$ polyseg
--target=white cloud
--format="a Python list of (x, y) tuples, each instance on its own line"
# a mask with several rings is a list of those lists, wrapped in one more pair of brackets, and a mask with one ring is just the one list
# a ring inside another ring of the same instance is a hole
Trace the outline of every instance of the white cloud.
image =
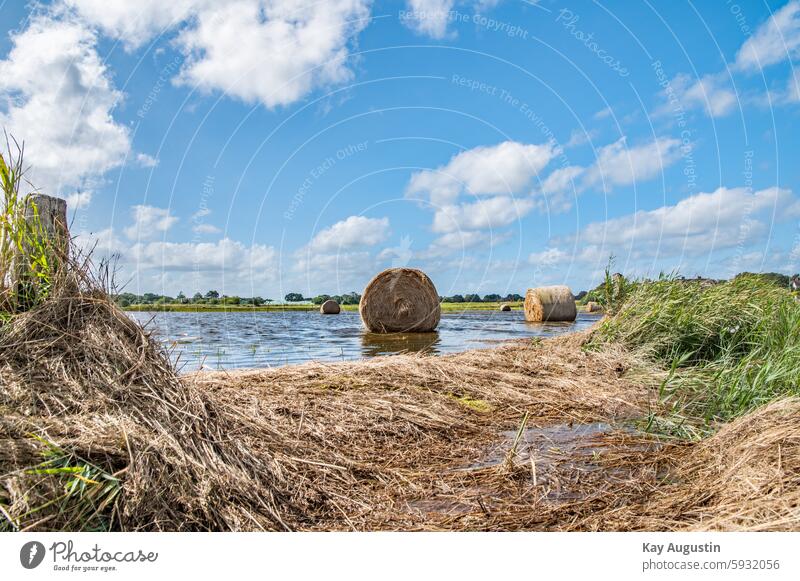
[(680, 158), (680, 141), (672, 138), (661, 138), (628, 148), (625, 136), (615, 142), (600, 148), (597, 152), (596, 160), (590, 167), (570, 166), (556, 169), (545, 178), (535, 192), (546, 197), (546, 205), (543, 200), (536, 203), (539, 209), (557, 213), (569, 210), (572, 205), (572, 196), (594, 187), (602, 186), (610, 190), (615, 186), (628, 185), (652, 179)]
[(107, 35), (121, 39), (128, 49), (137, 48), (165, 31), (176, 30), (175, 46), (185, 55), (185, 61), (174, 82), (208, 91), (221, 91), (247, 102), (260, 102), (269, 107), (290, 104), (304, 97), (316, 87), (345, 82), (351, 79), (352, 72), (348, 65), (349, 45), (369, 22), (371, 0), (227, 0), (223, 2), (212, 0), (140, 0), (136, 2), (99, 0), (63, 0), (78, 16)]
[(68, 210), (73, 211), (79, 209), (85, 209), (90, 205), (92, 197), (92, 191), (81, 191), (72, 193), (66, 196)]
[(171, 28), (189, 16), (192, 11), (209, 3), (209, 0), (138, 0), (134, 2), (127, 0), (64, 0), (64, 4), (75, 11), (81, 18), (99, 29), (107, 36), (121, 39), (128, 49), (135, 49)]
[(800, 54), (800, 1), (792, 0), (775, 13), (763, 24), (756, 31), (740, 48), (736, 56), (736, 69), (749, 72), (758, 71), (765, 67), (787, 60), (796, 59)]
[(214, 288), (226, 293), (244, 295), (259, 294), (261, 285), (278, 280), (277, 253), (273, 247), (259, 244), (246, 245), (241, 242), (226, 238), (213, 242), (169, 242), (161, 241), (139, 242), (132, 245), (118, 238), (110, 228), (94, 234), (77, 236), (76, 243), (85, 250), (94, 250), (95, 259), (116, 257), (115, 264), (118, 270), (116, 282), (125, 286), (124, 290), (132, 292), (154, 291), (159, 292), (175, 292), (180, 289), (196, 291)]
[(198, 11), (191, 24), (180, 31), (177, 43), (186, 56), (186, 61), (176, 82), (209, 91), (221, 91), (248, 102), (260, 102), (269, 107), (289, 104), (303, 97), (317, 86), (342, 83), (351, 79), (353, 71), (348, 67), (349, 43), (369, 22), (369, 0), (342, 0), (335, 2), (321, 2), (314, 0), (233, 0), (212, 3)]
[(588, 169), (584, 177), (584, 183), (586, 187), (595, 186), (602, 183), (607, 186), (626, 185), (648, 180), (657, 176), (667, 167), (680, 158), (680, 141), (672, 138), (658, 138), (645, 144), (628, 147), (624, 136), (614, 143), (603, 147), (599, 150), (595, 164)]
[(226, 272), (224, 271), (245, 272), (252, 270), (275, 269), (275, 249), (269, 246), (256, 244), (249, 246), (229, 238), (224, 238), (218, 241), (197, 243), (185, 242), (169, 242), (159, 241), (135, 244), (129, 251), (129, 262), (140, 269), (149, 269), (174, 271)]
[(388, 239), (390, 226), (388, 218), (369, 218), (362, 216), (351, 216), (346, 219), (318, 232), (308, 245), (308, 250), (315, 253), (336, 252), (361, 247), (373, 246)]
[(788, 105), (800, 103), (800, 78), (793, 69), (790, 74), (785, 86), (781, 88), (768, 91), (770, 92), (757, 102), (764, 107), (769, 107), (775, 105)]
[(385, 248), (379, 253), (377, 257), (379, 261), (389, 262), (392, 268), (403, 267), (407, 266), (413, 257), (415, 252), (411, 249), (413, 242), (409, 235), (404, 235), (397, 246)]
[(361, 290), (369, 279), (381, 270), (381, 261), (371, 252), (364, 249), (332, 253), (298, 252), (294, 255), (292, 270), (295, 276), (285, 281), (297, 288), (307, 287), (312, 294), (316, 289), (331, 294)]
[(436, 211), (432, 228), (435, 233), (448, 233), (471, 230), (481, 230), (498, 228), (509, 225), (525, 216), (534, 206), (534, 201), (528, 198), (522, 199), (516, 199), (509, 197), (499, 196), (465, 204), (444, 206)]
[(170, 214), (169, 209), (161, 208), (145, 205), (137, 205), (132, 207), (132, 211), (133, 223), (124, 230), (125, 235), (132, 240), (144, 240), (155, 237), (165, 232), (178, 221), (178, 218)]
[(72, 190), (90, 188), (107, 171), (121, 164), (130, 150), (130, 136), (126, 127), (115, 122), (111, 113), (122, 96), (114, 87), (107, 69), (97, 52), (95, 34), (84, 25), (69, 18), (59, 20), (47, 15), (34, 16), (25, 30), (11, 34), (12, 47), (6, 59), (0, 62), (0, 123), (12, 136), (25, 143), (26, 160), (32, 169), (27, 178), (39, 189), (48, 194), (67, 196)]
[(561, 248), (551, 247), (540, 252), (532, 253), (529, 257), (529, 263), (543, 267), (552, 267), (567, 262), (572, 258), (570, 254)]
[(696, 194), (685, 199), (672, 206), (666, 206), (650, 211), (641, 211), (627, 216), (589, 225), (579, 235), (581, 243), (603, 244), (615, 247), (629, 247), (634, 245), (640, 249), (644, 247), (653, 251), (669, 253), (678, 252), (701, 254), (709, 252), (712, 248), (732, 247), (749, 241), (766, 231), (767, 225), (756, 219), (765, 209), (780, 208), (784, 217), (796, 215), (800, 207), (790, 191), (774, 187), (752, 193), (745, 188), (720, 188), (713, 192)]
[[(690, 76), (685, 74), (679, 75), (673, 80), (671, 85), (675, 95), (686, 109), (702, 109), (711, 117), (721, 117), (733, 111), (740, 102), (736, 92), (730, 87), (727, 73), (713, 75), (706, 75), (693, 82)], [(666, 111), (669, 106), (668, 104), (661, 110)]]
[(469, 249), (481, 246), (485, 248), (489, 248), (507, 240), (510, 238), (510, 233), (506, 232), (500, 234), (481, 231), (457, 231), (447, 233), (434, 239), (426, 251), (420, 257), (427, 259), (444, 257), (457, 252), (463, 252)]
[(567, 166), (556, 170), (549, 174), (546, 179), (542, 182), (541, 187), (542, 191), (555, 193), (564, 191), (568, 189), (574, 189), (574, 181), (586, 170), (579, 166)]
[(448, 31), (448, 26), (450, 19), (450, 13), (453, 8), (454, 0), (407, 0), (407, 8), (402, 17), (404, 24), (419, 34), (429, 36), (435, 39), (442, 39), (451, 35)]
[(147, 154), (142, 153), (138, 153), (136, 157), (136, 162), (142, 167), (150, 168), (158, 166), (159, 160)]
[(613, 111), (610, 106), (596, 112), (593, 116), (594, 119), (599, 121), (610, 117), (613, 115)]
[(217, 227), (211, 224), (201, 223), (193, 226), (192, 230), (196, 233), (201, 234), (216, 234), (221, 232), (220, 228)]
[(788, 80), (784, 96), (785, 101), (789, 103), (800, 103), (800, 80), (794, 71), (793, 71)]
[(494, 146), (481, 146), (457, 154), (445, 165), (433, 170), (424, 170), (413, 175), (406, 190), (406, 196), (428, 196), (434, 205), (452, 204), (461, 193), (476, 195), (490, 194), (497, 195), (506, 195), (521, 190), (547, 165), (559, 151), (553, 144), (524, 144), (513, 141), (507, 141)]
[[(769, 226), (763, 218), (775, 211), (784, 218), (800, 217), (800, 203), (789, 190), (774, 187), (754, 192), (744, 188), (720, 188), (713, 192), (691, 196), (673, 205), (639, 212), (601, 222), (590, 224), (575, 235), (553, 240), (547, 249), (529, 255), (530, 262), (543, 268), (554, 267), (575, 263), (583, 267), (602, 266), (611, 254), (626, 257), (628, 261), (650, 262), (659, 259), (682, 257), (707, 257), (712, 252), (735, 248), (746, 249), (768, 232)], [(668, 268), (682, 268), (683, 264), (670, 264)]]

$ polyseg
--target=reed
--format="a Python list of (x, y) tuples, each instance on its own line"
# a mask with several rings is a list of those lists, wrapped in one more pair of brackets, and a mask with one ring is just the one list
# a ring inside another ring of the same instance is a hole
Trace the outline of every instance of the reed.
[(691, 281), (663, 276), (658, 281), (639, 283), (616, 314), (602, 323), (593, 343), (619, 343), (669, 370), (660, 390), (661, 399), (672, 412), (666, 417), (651, 417), (650, 426), (659, 425), (661, 430), (678, 432), (696, 430), (697, 436), (714, 430), (721, 422), (730, 420), (780, 397), (800, 394), (800, 305), (788, 290), (758, 276), (741, 276), (727, 282)]
[(29, 197), (21, 195), (20, 191), (24, 180), (23, 148), (15, 143), (15, 151), (7, 138), (5, 156), (0, 153), (0, 188), (2, 192), (2, 204), (0, 208), (0, 316), (6, 321), (12, 313), (30, 308), (47, 297), (52, 286), (55, 267), (57, 262), (54, 250), (50, 245), (39, 218), (37, 207)]

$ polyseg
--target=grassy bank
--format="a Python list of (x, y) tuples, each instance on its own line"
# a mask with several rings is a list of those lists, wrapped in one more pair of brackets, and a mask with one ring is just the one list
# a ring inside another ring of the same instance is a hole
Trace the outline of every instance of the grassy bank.
[[(123, 308), (127, 311), (162, 312), (296, 312), (318, 312), (320, 307), (312, 304), (289, 304), (254, 306), (250, 305), (219, 305), (197, 304), (136, 304)], [(522, 308), (522, 302), (507, 303), (495, 302), (465, 303), (441, 303), (441, 308), (444, 313), (471, 311), (488, 311), (499, 310), (501, 304), (509, 304), (515, 311)], [(341, 305), (341, 310), (358, 312), (358, 305)]]
[(650, 416), (651, 428), (678, 435), (696, 437), (713, 431), (721, 424), (781, 397), (800, 395), (800, 302), (791, 293), (767, 278), (754, 275), (714, 284), (666, 278), (658, 281), (638, 283), (613, 316), (604, 321), (596, 333), (594, 345), (606, 344), (621, 345), (669, 371), (659, 389), (660, 400), (666, 407), (666, 413)]

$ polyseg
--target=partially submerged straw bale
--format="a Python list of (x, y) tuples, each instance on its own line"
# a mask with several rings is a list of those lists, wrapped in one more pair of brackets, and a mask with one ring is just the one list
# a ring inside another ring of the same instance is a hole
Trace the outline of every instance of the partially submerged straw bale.
[(501, 303), (499, 310), (505, 312), (512, 311), (511, 306), (505, 303), (503, 303), (502, 305)]
[(603, 307), (598, 303), (593, 301), (589, 301), (586, 305), (586, 311), (590, 313), (598, 312), (602, 312), (603, 311)]
[(525, 319), (530, 322), (557, 321), (574, 321), (578, 315), (574, 297), (569, 287), (561, 285), (527, 289), (524, 305)]
[(320, 314), (340, 314), (340, 305), (335, 300), (329, 299), (324, 302), (320, 307)]
[(440, 321), (441, 309), (436, 288), (430, 278), (420, 270), (407, 268), (393, 268), (382, 272), (372, 279), (363, 292), (359, 307), (361, 318), (368, 330), (377, 333), (406, 332), (429, 332), (434, 330)]

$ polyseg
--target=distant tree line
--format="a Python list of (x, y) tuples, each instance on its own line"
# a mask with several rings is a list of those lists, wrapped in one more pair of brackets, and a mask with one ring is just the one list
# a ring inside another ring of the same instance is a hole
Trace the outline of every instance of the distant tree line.
[(203, 295), (199, 292), (188, 298), (183, 292), (179, 292), (175, 297), (150, 293), (139, 295), (132, 293), (121, 293), (115, 296), (116, 303), (123, 307), (134, 305), (153, 305), (186, 304), (233, 305), (243, 305), (260, 306), (272, 302), (272, 299), (265, 299), (259, 296), (251, 297), (245, 297), (221, 295), (217, 290), (210, 290)]
[[(518, 294), (510, 294), (503, 296), (496, 294), (487, 294), (482, 298), (477, 294), (467, 294), (465, 295), (457, 294), (452, 296), (439, 296), (440, 302), (457, 303), (502, 302), (515, 302), (524, 300), (524, 297)], [(351, 292), (343, 295), (332, 295), (324, 294), (318, 295), (312, 298), (305, 298), (299, 293), (288, 293), (284, 299), (288, 302), (301, 302), (305, 301), (310, 302), (316, 305), (320, 305), (331, 298), (340, 304), (347, 305), (358, 305), (362, 296), (356, 292)]]
[(516, 302), (524, 300), (524, 297), (518, 294), (508, 294), (504, 296), (497, 294), (487, 294), (482, 298), (477, 294), (468, 294), (464, 295), (458, 294), (450, 296), (440, 296), (440, 302), (453, 303), (469, 303), (492, 302)]
[[(259, 296), (249, 297), (229, 296), (222, 294), (215, 290), (209, 290), (205, 294), (197, 293), (188, 298), (183, 292), (179, 292), (175, 297), (150, 293), (139, 295), (131, 293), (122, 293), (115, 295), (116, 302), (123, 307), (134, 305), (204, 304), (215, 305), (243, 305), (260, 306), (274, 302), (273, 299), (266, 299)], [(302, 293), (287, 293), (283, 299), (287, 302), (308, 302), (318, 306), (330, 298), (343, 305), (358, 305), (362, 296), (357, 291), (341, 295), (320, 294), (311, 298), (305, 298)], [(524, 296), (515, 293), (502, 296), (498, 294), (487, 294), (482, 297), (475, 293), (462, 295), (440, 296), (440, 302), (452, 303), (511, 302), (524, 301)], [(742, 273), (736, 276), (758, 276), (781, 287), (789, 288), (793, 280), (800, 281), (800, 274), (793, 277), (778, 273), (764, 273), (758, 274)], [(575, 298), (583, 303), (589, 301), (598, 301), (604, 290), (604, 282), (589, 291), (580, 291)]]
[[(169, 305), (173, 304), (242, 305), (260, 306), (274, 302), (272, 299), (266, 299), (259, 296), (251, 297), (230, 296), (222, 294), (215, 290), (209, 290), (205, 294), (197, 293), (190, 297), (181, 292), (174, 296), (146, 293), (140, 295), (132, 293), (122, 293), (115, 295), (116, 302), (123, 307), (134, 305)], [(356, 291), (339, 295), (320, 294), (311, 298), (305, 298), (302, 293), (289, 293), (285, 295), (284, 300), (291, 303), (304, 302), (320, 305), (331, 298), (342, 305), (359, 305), (362, 296)], [(456, 295), (450, 296), (439, 296), (441, 302), (456, 303), (505, 302), (516, 302), (521, 301), (525, 298), (518, 294), (508, 294), (504, 296), (497, 294), (487, 294), (482, 297), (477, 294)]]
[(331, 299), (342, 305), (358, 305), (361, 299), (361, 295), (355, 292), (352, 292), (341, 295), (330, 295), (324, 294), (318, 295), (309, 300), (316, 305), (320, 305), (326, 301)]

